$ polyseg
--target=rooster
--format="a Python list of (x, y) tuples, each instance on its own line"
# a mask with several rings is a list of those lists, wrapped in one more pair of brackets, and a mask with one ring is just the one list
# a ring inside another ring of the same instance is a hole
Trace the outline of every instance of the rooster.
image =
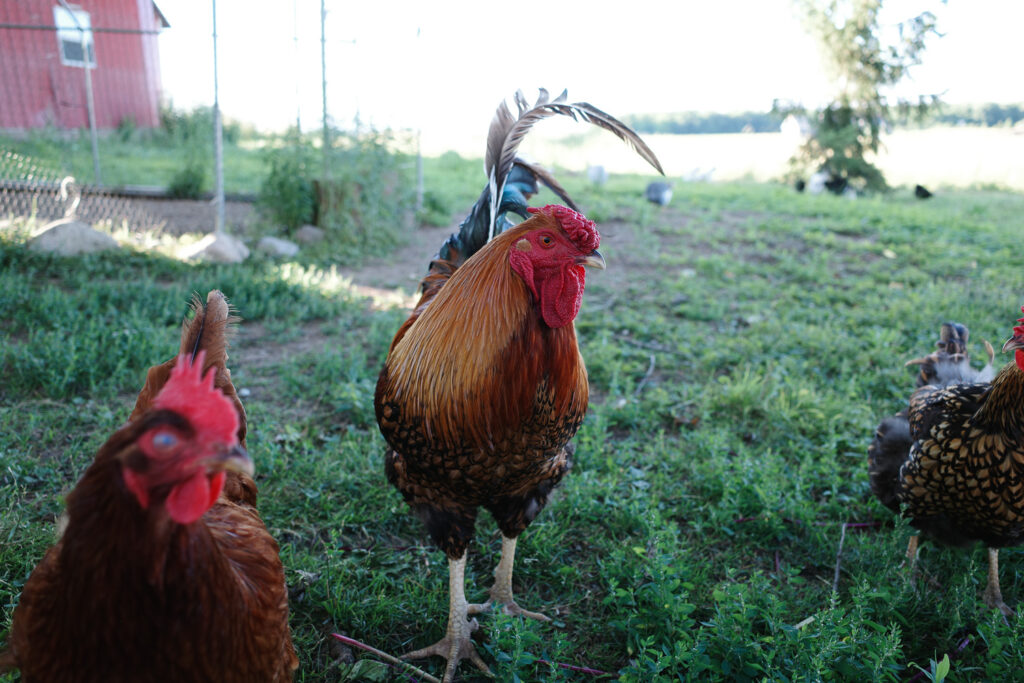
[[(478, 624), (470, 616), (500, 604), (505, 612), (547, 621), (547, 616), (521, 608), (513, 598), (512, 575), (517, 538), (547, 503), (548, 496), (570, 467), (571, 440), (581, 423), (588, 404), (588, 376), (578, 348), (573, 321), (581, 305), (586, 267), (605, 268), (595, 224), (570, 207), (549, 205), (540, 209), (525, 206), (539, 179), (550, 186), (553, 180), (514, 155), (520, 141), (534, 122), (553, 113), (578, 117), (614, 131), (660, 170), (654, 155), (630, 129), (587, 103), (565, 104), (565, 93), (550, 103), (544, 90), (534, 108), (517, 92), (518, 119), (501, 103), (490, 128), (485, 166), (490, 182), (457, 233), (445, 243), (421, 284), (421, 300), (394, 338), (377, 384), (374, 403), (379, 427), (389, 446), (385, 459), (386, 476), (423, 521), (436, 544), (446, 553), (449, 564), (449, 611), (446, 635), (438, 643), (405, 655), (406, 659), (437, 655), (447, 659), (444, 681), (452, 681), (460, 660), (467, 657), (481, 670), (488, 671), (469, 637)], [(468, 547), (481, 506), (493, 515), (502, 533), (502, 551), (487, 603), (468, 605), (463, 581)], [(509, 211), (527, 218), (515, 227), (504, 217)], [(569, 202), (562, 189), (554, 192)]]
[(226, 331), (232, 320), (224, 295), (212, 290), (205, 306), (197, 299), (193, 303), (194, 317), (183, 325), (180, 355), (151, 369), (128, 422), (109, 438), (67, 499), (65, 531), (28, 578), (13, 617), (8, 652), (0, 657), (0, 669), (18, 667), (24, 681), (290, 681), (298, 662), (290, 639), (286, 587), (277, 545), (257, 515), (252, 463), (245, 449), (246, 419), (226, 366)]
[[(923, 371), (906, 410), (882, 422), (868, 451), (872, 491), (883, 503), (898, 513), (902, 504), (913, 525), (940, 543), (965, 546), (981, 540), (988, 548), (988, 580), (983, 596), (984, 603), (1008, 616), (1014, 612), (1003, 600), (998, 575), (998, 548), (1024, 543), (1024, 384), (1024, 325), (1015, 326), (1002, 351), (1015, 351), (1015, 358), (994, 375), (990, 365), (978, 371), (970, 366), (966, 353), (967, 330), (962, 325), (946, 324), (938, 351), (920, 362)], [(916, 547), (914, 536), (908, 554), (912, 555)], [(994, 353), (986, 343), (991, 362)]]

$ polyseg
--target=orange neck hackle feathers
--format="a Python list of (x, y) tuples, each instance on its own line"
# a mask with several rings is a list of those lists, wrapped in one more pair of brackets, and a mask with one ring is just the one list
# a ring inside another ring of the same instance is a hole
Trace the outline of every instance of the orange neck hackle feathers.
[[(390, 385), (395, 387), (408, 412), (406, 416), (423, 418), (426, 431), (442, 442), (455, 444), (467, 436), (484, 449), (493, 444), (494, 431), (499, 424), (516, 424), (531, 407), (538, 384), (548, 372), (563, 373), (551, 385), (557, 387), (556, 409), (563, 412), (571, 401), (587, 403), (586, 375), (576, 342), (574, 325), (568, 324), (555, 328), (542, 323), (530, 288), (515, 271), (509, 254), (522, 252), (514, 246), (541, 226), (560, 230), (552, 217), (535, 216), (494, 238), (457, 269), (410, 326), (394, 342), (386, 365)], [(492, 398), (500, 393), (502, 400)]]

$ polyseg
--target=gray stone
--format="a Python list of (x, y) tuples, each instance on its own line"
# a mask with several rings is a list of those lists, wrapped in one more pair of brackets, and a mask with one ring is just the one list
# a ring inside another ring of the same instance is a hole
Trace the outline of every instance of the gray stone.
[(63, 256), (71, 256), (119, 248), (118, 244), (111, 235), (94, 229), (90, 225), (77, 221), (57, 221), (44, 228), (44, 230), (29, 241), (29, 248), (34, 251), (54, 253)]
[(648, 184), (645, 191), (645, 198), (651, 202), (662, 206), (666, 206), (670, 203), (673, 193), (672, 186), (666, 182), (656, 181)]
[(297, 255), (299, 251), (299, 246), (289, 240), (268, 236), (261, 238), (257, 245), (257, 249), (273, 256), (288, 257)]
[(182, 259), (195, 260), (200, 260), (223, 263), (239, 263), (245, 260), (249, 255), (249, 250), (241, 240), (225, 233), (214, 233), (208, 235), (199, 241), (180, 250), (179, 255)]
[(312, 225), (307, 224), (298, 229), (294, 236), (295, 240), (302, 244), (312, 244), (320, 242), (324, 239), (325, 235), (324, 230)]

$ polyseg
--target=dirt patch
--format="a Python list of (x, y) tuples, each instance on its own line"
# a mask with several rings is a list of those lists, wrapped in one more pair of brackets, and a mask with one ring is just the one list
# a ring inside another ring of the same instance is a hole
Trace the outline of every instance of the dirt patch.
[(430, 262), (448, 236), (458, 228), (457, 222), (449, 226), (437, 227), (422, 227), (413, 231), (408, 242), (386, 256), (368, 259), (361, 266), (342, 269), (345, 275), (351, 277), (355, 286), (379, 289), (400, 288), (408, 292), (414, 292), (418, 287), (420, 281), (426, 274)]
[[(216, 215), (216, 205), (211, 201), (205, 201), (149, 199), (132, 199), (131, 204), (145, 214), (152, 225), (143, 227), (155, 227), (169, 234), (178, 235), (189, 233), (209, 233), (215, 229)], [(225, 206), (225, 224), (227, 231), (233, 234), (243, 236), (249, 232), (256, 217), (256, 211), (252, 202), (226, 201)]]
[[(407, 243), (385, 256), (370, 258), (360, 265), (341, 268), (341, 272), (351, 279), (355, 290), (376, 301), (411, 308), (414, 304), (419, 284), (431, 261), (446, 238), (455, 231), (463, 217), (460, 212), (447, 227), (424, 226), (411, 232)], [(640, 228), (629, 222), (613, 219), (599, 224), (604, 250), (615, 254), (606, 271), (597, 276), (612, 286), (626, 279), (635, 279), (638, 273), (646, 272), (658, 266), (651, 260), (651, 249), (690, 246), (688, 236), (673, 232), (686, 224), (687, 215), (669, 210), (659, 217), (658, 224), (673, 226), (667, 230), (656, 225)], [(157, 227), (170, 234), (177, 235), (192, 232), (206, 233), (213, 230), (216, 206), (210, 201), (132, 199), (131, 204)], [(228, 231), (243, 238), (250, 233), (258, 214), (254, 206), (249, 202), (228, 201), (225, 206), (225, 220)], [(318, 331), (309, 330), (310, 336), (300, 342), (311, 347), (316, 345)], [(258, 351), (259, 343), (253, 343), (250, 351)], [(248, 341), (238, 339), (239, 344), (249, 345)]]
[(232, 359), (232, 363), (248, 370), (258, 371), (291, 358), (321, 351), (327, 344), (337, 342), (337, 337), (328, 335), (322, 331), (323, 320), (302, 325), (299, 334), (291, 341), (275, 341), (271, 343), (266, 340), (269, 334), (265, 326), (257, 322), (246, 322), (236, 328), (237, 334), (232, 340), (231, 346), (235, 349), (244, 349), (244, 353), (238, 353), (239, 360)]

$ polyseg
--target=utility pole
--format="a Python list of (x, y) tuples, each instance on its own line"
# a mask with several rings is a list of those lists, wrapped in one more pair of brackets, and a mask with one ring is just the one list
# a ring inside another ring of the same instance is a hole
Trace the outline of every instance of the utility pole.
[(63, 8), (65, 9), (79, 32), (82, 54), (84, 77), (84, 82), (86, 93), (87, 116), (90, 130), (91, 144), (94, 173), (94, 181), (97, 186), (102, 185), (98, 149), (98, 138), (95, 114), (94, 97), (87, 40), (87, 36), (91, 33), (91, 29), (88, 33), (83, 28), (66, 0), (58, 0)]

